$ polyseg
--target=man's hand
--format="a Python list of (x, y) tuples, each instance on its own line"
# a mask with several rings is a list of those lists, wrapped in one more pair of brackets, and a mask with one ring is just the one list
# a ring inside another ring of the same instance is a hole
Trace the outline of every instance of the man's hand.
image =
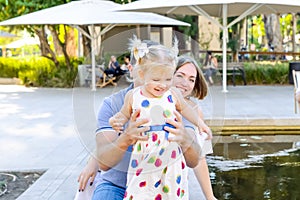
[(185, 128), (185, 127), (182, 121), (182, 117), (176, 110), (174, 113), (176, 117), (177, 121), (172, 120), (167, 118), (166, 122), (174, 126), (174, 128), (172, 128), (167, 126), (166, 125), (165, 130), (174, 135), (174, 137), (169, 137), (169, 141), (172, 142), (177, 142), (181, 147), (188, 166), (192, 168), (198, 165), (200, 154), (201, 149), (199, 145), (196, 141), (196, 134), (193, 130), (189, 128)]
[(140, 114), (140, 110), (139, 109), (135, 111), (134, 111), (131, 117), (127, 127), (125, 131), (121, 134), (121, 137), (124, 137), (124, 140), (128, 146), (135, 144), (137, 141), (138, 140), (148, 140), (148, 136), (144, 136), (143, 133), (149, 130), (149, 126), (141, 126), (144, 124), (148, 122), (150, 120), (146, 119), (137, 119), (138, 115)]
[(174, 126), (174, 128), (168, 127), (166, 125), (165, 130), (174, 135), (174, 137), (169, 137), (169, 141), (176, 142), (180, 145), (183, 151), (190, 147), (194, 140), (196, 141), (195, 135), (192, 136), (189, 134), (187, 132), (182, 121), (182, 116), (176, 111), (174, 111), (177, 121), (176, 121), (169, 119), (166, 120), (166, 123), (168, 123)]

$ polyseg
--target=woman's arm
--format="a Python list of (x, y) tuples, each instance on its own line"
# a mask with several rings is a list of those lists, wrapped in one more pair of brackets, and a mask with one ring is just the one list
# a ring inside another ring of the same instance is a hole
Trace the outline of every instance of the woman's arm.
[[(204, 155), (204, 156), (200, 158), (198, 165), (194, 168), (193, 169), (195, 175), (199, 184), (200, 184), (202, 190), (207, 200), (217, 200), (214, 195), (209, 174), (209, 170), (205, 156), (207, 155)], [(201, 119), (204, 120), (204, 116), (202, 111), (199, 106), (194, 102), (191, 101), (190, 104), (191, 105), (198, 110), (198, 114)], [(212, 135), (209, 135), (206, 139), (206, 140), (210, 140), (212, 139)], [(201, 153), (205, 153), (207, 152), (203, 152)]]
[(171, 90), (176, 99), (176, 108), (187, 120), (191, 122), (196, 126), (198, 127), (201, 132), (202, 130), (208, 134), (211, 134), (211, 130), (209, 128), (204, 122), (200, 117), (199, 119), (198, 111), (195, 111), (192, 106), (189, 105), (184, 99), (180, 91), (176, 88), (172, 88), (172, 90)]
[(82, 171), (81, 172), (78, 178), (79, 186), (79, 192), (84, 191), (89, 180), (90, 180), (90, 185), (92, 185), (94, 181), (96, 175), (98, 171), (99, 167), (97, 163), (97, 160), (92, 156), (91, 155), (86, 165)]
[(207, 200), (216, 200), (216, 198), (214, 196), (212, 188), (210, 179), (208, 166), (205, 157), (201, 158), (200, 158), (199, 164), (193, 169), (195, 175), (198, 181), (205, 196)]
[[(201, 120), (203, 120), (204, 123), (204, 116), (202, 111), (199, 107), (199, 105), (196, 105), (196, 109), (193, 109), (198, 111), (198, 116), (199, 116)], [(206, 140), (210, 140), (214, 137), (213, 136), (211, 131), (207, 132), (206, 132), (208, 136), (207, 135)]]
[(218, 67), (218, 62), (216, 57), (212, 57), (212, 60), (211, 60), (214, 67), (215, 68), (217, 69)]

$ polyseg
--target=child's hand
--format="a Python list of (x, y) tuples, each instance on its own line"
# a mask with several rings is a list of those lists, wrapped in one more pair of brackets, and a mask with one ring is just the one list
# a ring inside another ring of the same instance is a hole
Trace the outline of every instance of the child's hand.
[(117, 116), (114, 116), (109, 119), (109, 123), (115, 131), (120, 132), (124, 131), (123, 130), (123, 127), (124, 125), (127, 121), (127, 119), (122, 118), (124, 117), (119, 116), (115, 115)]

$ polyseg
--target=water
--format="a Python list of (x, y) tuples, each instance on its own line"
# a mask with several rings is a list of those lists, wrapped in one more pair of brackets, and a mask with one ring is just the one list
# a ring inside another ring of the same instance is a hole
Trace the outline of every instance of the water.
[(266, 142), (269, 138), (260, 137), (258, 142), (249, 142), (250, 138), (246, 139), (244, 138), (237, 141), (232, 141), (228, 143), (216, 143), (214, 147), (214, 155), (207, 158), (211, 174), (212, 183), (215, 196), (220, 200), (300, 200), (300, 152), (298, 136), (293, 137), (290, 142), (280, 142), (273, 140), (273, 142)]

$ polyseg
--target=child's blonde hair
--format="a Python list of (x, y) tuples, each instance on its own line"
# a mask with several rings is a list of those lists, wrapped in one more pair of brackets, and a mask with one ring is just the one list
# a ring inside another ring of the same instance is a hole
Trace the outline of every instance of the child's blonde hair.
[[(175, 39), (173, 47), (170, 49), (165, 46), (158, 43), (151, 44), (150, 46), (145, 42), (143, 42), (135, 36), (130, 41), (130, 48), (131, 53), (136, 61), (134, 68), (133, 73), (137, 74), (137, 71), (141, 70), (144, 72), (150, 71), (152, 67), (157, 66), (166, 67), (170, 70), (174, 70), (175, 71), (177, 63), (178, 48), (178, 44), (177, 39)], [(136, 77), (138, 76), (134, 76), (132, 77)]]

